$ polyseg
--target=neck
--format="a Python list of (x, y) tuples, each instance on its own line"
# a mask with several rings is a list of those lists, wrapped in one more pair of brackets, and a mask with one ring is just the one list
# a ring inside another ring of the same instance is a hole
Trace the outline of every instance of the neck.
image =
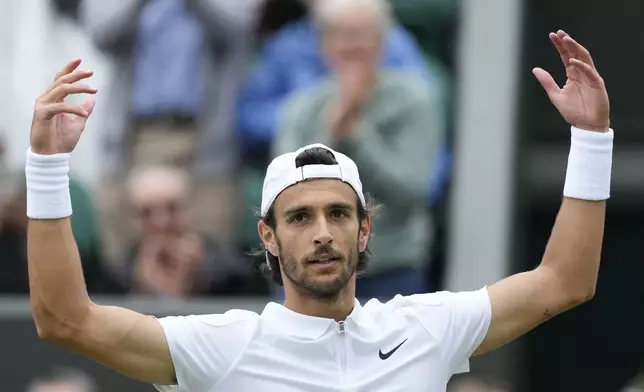
[(284, 306), (289, 309), (297, 313), (310, 316), (332, 319), (339, 321), (345, 320), (352, 311), (354, 306), (355, 292), (355, 280), (339, 293), (337, 297), (326, 299), (321, 299), (312, 297), (299, 292), (291, 285), (285, 285), (285, 297)]

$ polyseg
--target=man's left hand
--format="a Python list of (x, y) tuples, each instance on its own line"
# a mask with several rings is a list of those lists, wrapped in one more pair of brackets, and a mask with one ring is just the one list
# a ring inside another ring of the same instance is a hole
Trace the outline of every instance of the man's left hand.
[(604, 81), (597, 71), (589, 51), (560, 29), (556, 34), (551, 32), (549, 36), (559, 53), (566, 69), (567, 81), (563, 88), (560, 88), (548, 72), (540, 68), (534, 68), (533, 72), (545, 90), (554, 105), (569, 124), (578, 128), (591, 131), (604, 132), (610, 128), (610, 104)]

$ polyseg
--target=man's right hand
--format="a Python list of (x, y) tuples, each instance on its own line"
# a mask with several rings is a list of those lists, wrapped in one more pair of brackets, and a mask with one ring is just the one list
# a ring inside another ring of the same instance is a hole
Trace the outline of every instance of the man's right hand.
[[(82, 265), (69, 218), (59, 219), (31, 219), (28, 226), (28, 264), (32, 313), (39, 336), (44, 340), (85, 356), (130, 377), (144, 382), (167, 385), (176, 383), (175, 371), (164, 329), (157, 319), (118, 307), (99, 305), (92, 302), (88, 295), (83, 276)], [(34, 153), (42, 155), (51, 155), (71, 152), (75, 147), (94, 106), (92, 98), (77, 106), (65, 103), (65, 98), (73, 94), (96, 94), (96, 89), (76, 83), (91, 76), (93, 72), (76, 70), (80, 64), (80, 60), (75, 60), (58, 72), (54, 82), (36, 102), (31, 132), (31, 148)]]
[(31, 148), (34, 153), (45, 155), (51, 155), (59, 153), (69, 153), (74, 149), (85, 127), (86, 122), (93, 110), (95, 103), (94, 99), (90, 97), (80, 105), (73, 105), (63, 102), (67, 96), (77, 94), (95, 94), (97, 89), (84, 84), (76, 83), (92, 76), (94, 72), (77, 70), (82, 61), (78, 59), (69, 63), (57, 73), (54, 81), (44, 93), (36, 100), (30, 138)]

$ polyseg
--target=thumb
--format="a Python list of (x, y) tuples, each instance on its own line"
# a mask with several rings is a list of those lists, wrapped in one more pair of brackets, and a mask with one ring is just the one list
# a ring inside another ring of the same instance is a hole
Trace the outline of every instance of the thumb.
[(548, 95), (551, 101), (557, 93), (559, 93), (560, 89), (550, 74), (546, 71), (540, 68), (534, 68), (532, 72), (540, 83)]
[(94, 108), (96, 102), (94, 98), (92, 97), (88, 97), (81, 105), (81, 107), (88, 113), (88, 117), (92, 112)]
[(95, 100), (91, 97), (89, 98), (88, 98), (80, 105), (83, 110), (87, 113), (87, 116), (76, 116), (72, 121), (77, 124), (82, 124), (83, 128), (84, 127), (93, 111), (95, 104)]

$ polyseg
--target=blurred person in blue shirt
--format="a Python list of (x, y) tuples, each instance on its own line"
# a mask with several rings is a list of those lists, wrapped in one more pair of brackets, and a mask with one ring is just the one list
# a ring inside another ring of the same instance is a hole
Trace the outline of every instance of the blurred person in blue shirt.
[[(285, 99), (292, 93), (315, 85), (321, 80), (329, 75), (329, 69), (320, 52), (319, 32), (308, 14), (296, 20), (288, 23), (264, 41), (254, 68), (242, 92), (236, 115), (237, 131), (246, 149), (267, 149), (273, 139), (280, 110)], [(405, 69), (425, 75), (431, 80), (432, 76), (428, 69), (426, 60), (417, 42), (402, 26), (396, 24), (387, 37), (381, 60), (382, 66), (388, 68)], [(317, 0), (297, 0), (304, 2), (309, 9)], [(276, 6), (269, 0), (266, 7)]]

